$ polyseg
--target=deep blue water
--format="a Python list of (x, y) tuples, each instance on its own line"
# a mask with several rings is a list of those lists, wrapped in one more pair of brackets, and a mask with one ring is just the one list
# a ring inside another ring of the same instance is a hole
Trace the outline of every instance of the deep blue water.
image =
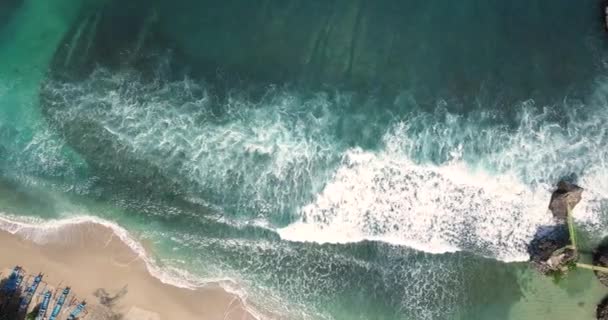
[[(382, 1), (375, 3), (244, 1), (157, 1), (152, 4), (63, 0), (50, 3), (26, 1), (0, 7), (7, 21), (0, 26), (0, 212), (12, 218), (66, 219), (84, 214), (110, 220), (153, 244), (156, 263), (169, 270), (185, 270), (197, 280), (232, 278), (254, 306), (288, 318), (339, 319), (542, 319), (549, 313), (554, 319), (591, 318), (594, 304), (606, 293), (585, 274), (559, 285), (535, 275), (527, 265), (526, 245), (540, 227), (552, 223), (546, 207), (552, 187), (562, 177), (572, 178), (587, 190), (576, 215), (588, 246), (604, 237), (608, 188), (606, 42), (599, 3), (592, 1), (515, 1), (495, 3), (471, 0), (458, 2)], [(556, 300), (565, 308), (550, 311)]]

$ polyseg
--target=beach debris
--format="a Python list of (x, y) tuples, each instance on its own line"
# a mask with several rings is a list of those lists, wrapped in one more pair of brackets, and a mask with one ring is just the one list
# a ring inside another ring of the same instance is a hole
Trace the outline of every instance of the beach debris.
[(562, 180), (557, 184), (557, 189), (553, 193), (550, 200), (549, 209), (553, 214), (554, 218), (560, 223), (566, 223), (568, 209), (572, 210), (580, 201), (582, 197), (582, 193), (584, 189), (572, 183)]

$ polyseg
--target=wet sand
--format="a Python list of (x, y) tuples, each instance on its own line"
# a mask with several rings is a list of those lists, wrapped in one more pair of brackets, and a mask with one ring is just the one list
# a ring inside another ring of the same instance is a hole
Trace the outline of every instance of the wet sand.
[(110, 228), (92, 223), (84, 223), (63, 227), (43, 240), (38, 236), (29, 238), (23, 234), (0, 231), (0, 269), (5, 270), (19, 264), (30, 274), (41, 272), (45, 273), (44, 280), (52, 286), (69, 285), (79, 299), (86, 299), (89, 304), (102, 304), (99, 293), (106, 292), (106, 296), (105, 303), (115, 314), (122, 315), (124, 320), (129, 320), (138, 309), (154, 312), (162, 319), (249, 320), (254, 318), (245, 308), (240, 298), (227, 292), (217, 285), (212, 285), (194, 290), (181, 288), (163, 283), (149, 273), (144, 260), (117, 237)]

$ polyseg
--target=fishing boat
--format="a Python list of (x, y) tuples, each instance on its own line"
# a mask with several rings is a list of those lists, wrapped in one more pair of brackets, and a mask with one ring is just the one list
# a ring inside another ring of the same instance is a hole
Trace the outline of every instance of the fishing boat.
[(15, 266), (12, 271), (8, 279), (5, 283), (1, 289), (2, 293), (8, 295), (12, 295), (16, 290), (20, 284), (23, 279), (22, 270), (23, 269), (19, 266)]
[(5, 283), (0, 290), (2, 299), (0, 299), (1, 301), (0, 307), (0, 311), (4, 311), (6, 307), (10, 304), (14, 294), (16, 293), (18, 288), (20, 287), (24, 277), (22, 273), (22, 268), (19, 266), (15, 266), (12, 271), (9, 277)]
[(82, 301), (70, 314), (67, 319), (68, 320), (75, 320), (84, 310), (86, 305), (86, 301)]
[(24, 296), (20, 299), (19, 306), (19, 311), (21, 312), (27, 310), (28, 307), (37, 289), (42, 280), (43, 276), (40, 272), (34, 279), (32, 283), (27, 289)]
[(56, 320), (57, 317), (61, 311), (62, 308), (66, 300), (68, 295), (70, 292), (70, 287), (66, 287), (62, 292), (56, 303), (54, 308), (50, 315), (49, 320)]
[(36, 317), (35, 320), (42, 320), (45, 318), (49, 305), (51, 298), (51, 292), (49, 289), (44, 295), (43, 301), (40, 306), (40, 308)]

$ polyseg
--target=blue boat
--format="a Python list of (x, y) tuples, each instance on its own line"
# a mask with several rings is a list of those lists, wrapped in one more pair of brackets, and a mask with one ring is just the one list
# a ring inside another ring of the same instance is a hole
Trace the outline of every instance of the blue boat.
[(24, 296), (20, 299), (19, 306), (19, 311), (23, 311), (27, 309), (38, 287), (42, 280), (43, 275), (42, 274), (38, 274), (34, 279), (31, 285), (30, 285), (26, 291)]
[(37, 315), (35, 319), (38, 320), (40, 320), (44, 319), (45, 316), (48, 309), (51, 298), (51, 291), (47, 291), (44, 295), (44, 298), (42, 304), (41, 302), (40, 308)]
[(86, 305), (86, 301), (82, 301), (70, 314), (67, 319), (68, 320), (74, 320), (83, 312)]
[(3, 294), (11, 295), (14, 293), (20, 284), (23, 278), (23, 275), (21, 274), (22, 268), (19, 266), (15, 266), (12, 271), (11, 274), (1, 290)]
[(70, 291), (70, 287), (66, 287), (62, 292), (62, 293), (57, 301), (49, 318), (49, 320), (56, 320), (57, 317), (61, 311), (62, 308), (65, 302)]
[(0, 306), (0, 311), (4, 310), (4, 309), (10, 302), (17, 289), (21, 284), (23, 280), (22, 269), (20, 266), (15, 266), (12, 271), (10, 275), (0, 290), (4, 298), (2, 303)]
[(16, 291), (16, 289), (20, 287), (23, 281), (24, 277), (24, 275), (20, 274), (19, 275), (17, 278), (17, 280), (15, 284), (15, 288), (14, 291)]

